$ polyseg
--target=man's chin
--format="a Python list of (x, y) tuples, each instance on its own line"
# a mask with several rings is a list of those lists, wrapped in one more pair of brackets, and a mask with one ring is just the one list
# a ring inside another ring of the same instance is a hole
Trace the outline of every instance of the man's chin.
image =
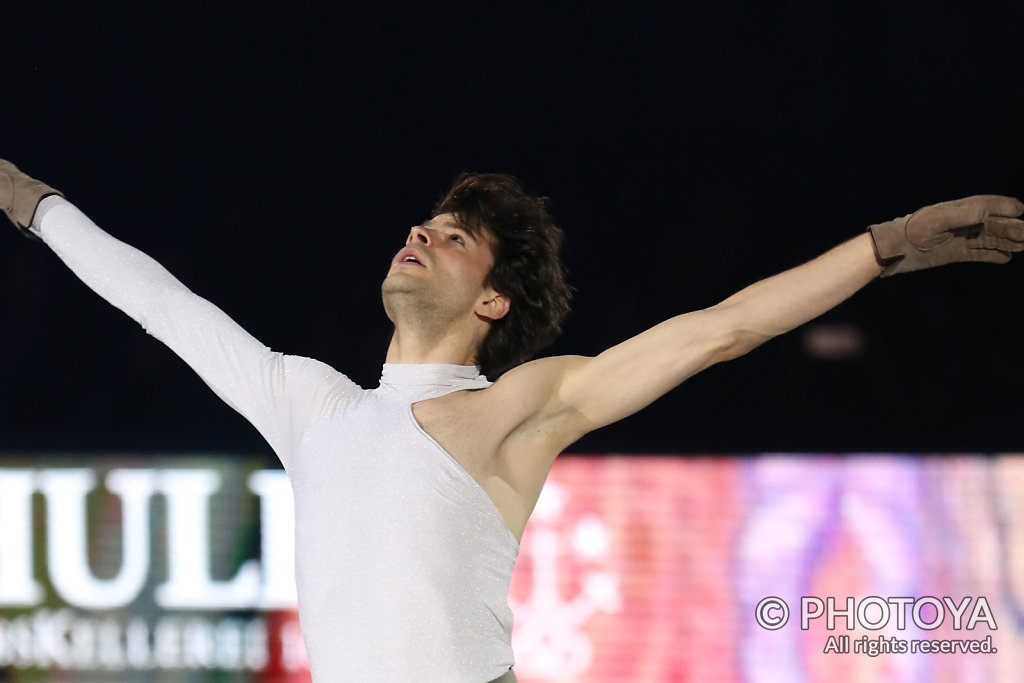
[(390, 299), (393, 299), (396, 303), (401, 302), (405, 304), (421, 304), (430, 300), (431, 296), (423, 281), (403, 273), (389, 273), (382, 283), (381, 292), (386, 308)]
[(426, 269), (420, 266), (403, 265), (397, 264), (390, 268), (384, 280), (386, 282), (393, 279), (408, 280), (418, 280), (422, 278), (416, 277), (427, 271)]
[(423, 289), (423, 282), (412, 274), (399, 267), (393, 267), (387, 274), (382, 283), (382, 289), (390, 288), (394, 288), (405, 291), (406, 290), (411, 291), (417, 289)]

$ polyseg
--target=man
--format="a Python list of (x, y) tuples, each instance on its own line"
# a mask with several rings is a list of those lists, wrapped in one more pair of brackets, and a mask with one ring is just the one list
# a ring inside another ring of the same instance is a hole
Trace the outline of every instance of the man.
[(554, 458), (582, 435), (634, 413), (697, 372), (740, 355), (830, 309), (879, 276), (961, 261), (1005, 262), (1024, 247), (1023, 204), (1008, 197), (982, 196), (927, 207), (909, 216), (880, 224), (806, 264), (752, 285), (712, 307), (674, 317), (594, 357), (562, 356), (523, 362), (556, 334), (569, 299), (557, 253), (560, 235), (541, 204), (505, 175), (469, 175), (459, 179), (428, 221), (412, 228), (381, 286), (385, 308), (395, 327), (379, 388), (366, 391), (318, 361), (271, 352), (205, 300), (191, 293), (152, 259), (103, 232), (56, 191), (0, 161), (0, 202), (19, 229), (41, 238), (88, 285), (174, 350), (225, 400), (255, 425), (284, 463), (295, 494), (297, 575), (300, 616), (314, 679), (324, 681), (465, 681), (514, 680), (507, 590), (519, 540)]

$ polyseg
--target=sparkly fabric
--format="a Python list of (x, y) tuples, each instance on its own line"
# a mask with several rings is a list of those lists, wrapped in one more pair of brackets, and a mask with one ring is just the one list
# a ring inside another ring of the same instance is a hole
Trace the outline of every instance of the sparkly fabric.
[(503, 675), (513, 663), (511, 643), (512, 616), (506, 600), (518, 544), (485, 491), (414, 420), (411, 405), (418, 401), (490, 385), (474, 366), (385, 364), (378, 389), (366, 390), (320, 361), (272, 352), (210, 303), (192, 293), (153, 259), (103, 232), (72, 204), (62, 200), (48, 207), (39, 230), (43, 239), (86, 285), (133, 318), (187, 362), (218, 395), (253, 424), (276, 452), (289, 474), (296, 502), (296, 571), (301, 623), (315, 681), (424, 681), (480, 683)]
[(43, 218), (50, 208), (59, 205), (66, 201), (59, 195), (50, 195), (40, 200), (34, 213), (30, 230), (38, 236), (41, 223)]

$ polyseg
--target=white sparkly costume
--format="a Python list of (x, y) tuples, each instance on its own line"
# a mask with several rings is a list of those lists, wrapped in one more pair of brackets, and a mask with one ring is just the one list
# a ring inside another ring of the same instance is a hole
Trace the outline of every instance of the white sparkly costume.
[(504, 674), (513, 663), (510, 641), (513, 622), (506, 596), (518, 545), (488, 495), (414, 420), (411, 404), (459, 390), (489, 386), (474, 366), (385, 364), (379, 389), (363, 390), (344, 375), (315, 360), (270, 351), (209, 302), (192, 293), (153, 259), (103, 232), (69, 202), (51, 198), (37, 232), (78, 277), (107, 301), (124, 311), (186, 361), (217, 394), (255, 426), (282, 460), (292, 482), (296, 514), (296, 569), (300, 617), (314, 681), (424, 681), (482, 683)]

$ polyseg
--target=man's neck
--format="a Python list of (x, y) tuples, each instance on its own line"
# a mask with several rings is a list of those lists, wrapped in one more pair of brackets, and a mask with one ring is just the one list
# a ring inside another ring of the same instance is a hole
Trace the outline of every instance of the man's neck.
[(477, 343), (465, 337), (452, 336), (429, 342), (410, 334), (401, 334), (396, 330), (389, 345), (386, 357), (386, 363), (414, 363), (418, 364), (437, 363), (460, 365), (475, 365)]

